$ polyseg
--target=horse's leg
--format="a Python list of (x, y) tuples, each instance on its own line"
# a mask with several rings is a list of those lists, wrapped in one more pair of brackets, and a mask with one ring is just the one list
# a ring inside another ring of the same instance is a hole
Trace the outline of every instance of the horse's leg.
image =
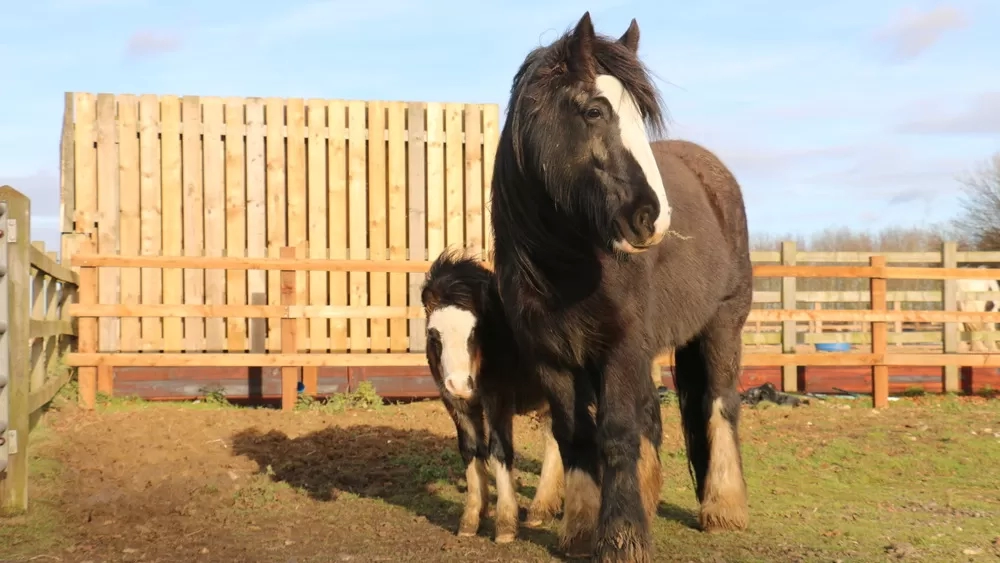
[(987, 351), (987, 346), (986, 342), (978, 337), (975, 333), (983, 331), (985, 328), (982, 323), (963, 323), (963, 328), (965, 332), (969, 333), (970, 340), (970, 344), (969, 346), (970, 352), (983, 353)]
[(545, 439), (544, 453), (539, 482), (536, 493), (528, 511), (525, 526), (534, 528), (539, 527), (552, 518), (558, 513), (561, 506), (563, 487), (563, 474), (564, 470), (558, 444), (553, 436), (550, 415), (546, 415), (542, 423), (542, 429)]
[(488, 474), (485, 465), (486, 447), (481, 408), (475, 408), (467, 415), (451, 414), (456, 424), (460, 454), (466, 466), (467, 491), (465, 505), (458, 532), (458, 536), (475, 536), (479, 530), (480, 518), (488, 516), (489, 502)]
[(739, 298), (723, 302), (716, 314), (698, 337), (676, 351), (676, 381), (689, 462), (694, 469), (697, 497), (700, 503), (699, 523), (704, 531), (742, 530), (748, 523), (747, 493), (743, 474), (738, 432), (740, 405), (738, 382), (741, 369), (741, 329), (750, 305)]
[(659, 396), (654, 383), (646, 400), (645, 415), (645, 425), (642, 429), (638, 470), (640, 493), (650, 527), (657, 513), (663, 480), (661, 463), (659, 453), (662, 442), (662, 423)]
[(647, 562), (651, 560), (650, 514), (654, 512), (659, 490), (658, 438), (653, 435), (659, 427), (659, 410), (655, 412), (655, 424), (652, 408), (658, 400), (650, 375), (652, 355), (643, 350), (637, 339), (627, 339), (611, 351), (604, 373), (597, 417), (597, 442), (601, 457), (602, 499), (596, 545), (596, 560), (603, 562)]
[[(958, 352), (973, 352), (973, 342), (967, 342), (959, 337), (958, 346)], [(963, 332), (969, 332), (973, 330), (968, 323), (961, 323), (960, 325)]]
[[(996, 339), (992, 336), (988, 336), (989, 348), (992, 352), (1000, 351), (1000, 339)], [(989, 312), (997, 312), (997, 300), (990, 300), (985, 303), (984, 311)], [(1000, 324), (993, 322), (986, 322), (984, 330), (995, 332)]]
[[(979, 330), (983, 331), (984, 335), (983, 344), (984, 350), (982, 352), (989, 353), (998, 351), (998, 347), (997, 342), (994, 338), (991, 333), (996, 330), (996, 324), (992, 322), (984, 322), (979, 324)], [(990, 312), (994, 309), (992, 302), (986, 301), (983, 311)]]
[(559, 535), (559, 549), (569, 557), (589, 557), (593, 551), (594, 532), (597, 524), (601, 501), (601, 494), (597, 452), (595, 446), (594, 392), (585, 374), (548, 373), (543, 378), (550, 406), (551, 430), (558, 447), (564, 471), (564, 491), (565, 497)]
[(489, 447), (490, 459), (496, 484), (497, 496), (497, 506), (495, 524), (495, 542), (500, 543), (509, 543), (516, 538), (518, 523), (518, 507), (513, 472), (513, 405), (491, 405), (489, 422), (490, 430)]

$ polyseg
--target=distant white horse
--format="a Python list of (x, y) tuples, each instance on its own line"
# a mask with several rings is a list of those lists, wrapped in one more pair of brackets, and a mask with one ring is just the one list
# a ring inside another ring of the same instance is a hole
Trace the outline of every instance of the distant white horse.
[[(995, 311), (1000, 310), (1000, 298), (996, 295), (987, 299), (968, 299), (964, 298), (964, 293), (1000, 293), (1000, 283), (996, 280), (985, 280), (959, 279), (956, 286), (960, 296), (957, 305), (958, 311), (972, 312), (981, 311)], [(998, 352), (997, 339), (991, 335), (987, 335), (985, 340), (974, 340), (970, 342), (971, 350), (977, 352)], [(992, 332), (997, 330), (997, 322), (973, 322), (971, 323), (963, 323), (965, 332)], [(965, 349), (964, 342), (959, 349)]]

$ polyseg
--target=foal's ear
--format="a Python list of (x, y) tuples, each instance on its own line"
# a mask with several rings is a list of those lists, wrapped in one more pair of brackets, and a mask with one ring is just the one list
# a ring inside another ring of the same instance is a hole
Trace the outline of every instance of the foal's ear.
[(636, 18), (633, 18), (628, 28), (618, 41), (618, 42), (626, 47), (634, 53), (637, 53), (640, 34)]
[(424, 308), (429, 310), (437, 307), (438, 297), (434, 291), (425, 283), (421, 291), (421, 301)]
[(589, 11), (587, 11), (578, 22), (571, 36), (569, 56), (567, 63), (570, 70), (579, 74), (582, 80), (593, 80), (596, 75), (593, 53), (593, 45), (595, 38), (595, 32)]

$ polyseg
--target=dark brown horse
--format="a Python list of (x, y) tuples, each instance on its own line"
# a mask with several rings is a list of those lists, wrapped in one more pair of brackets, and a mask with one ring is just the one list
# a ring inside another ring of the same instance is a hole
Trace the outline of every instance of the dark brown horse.
[[(588, 12), (571, 32), (529, 53), (514, 77), (506, 120), (500, 138), (493, 177), (492, 220), (495, 236), (495, 269), (503, 304), (520, 349), (543, 378), (566, 475), (561, 547), (573, 555), (594, 553), (600, 561), (650, 561), (650, 523), (655, 513), (662, 480), (658, 452), (662, 434), (658, 395), (649, 375), (655, 355), (675, 347), (675, 373), (689, 460), (695, 479), (703, 530), (743, 529), (749, 515), (738, 436), (740, 398), (737, 389), (741, 360), (741, 331), (752, 304), (752, 276), (744, 202), (738, 182), (714, 155), (696, 144), (678, 141), (649, 142), (645, 130), (663, 127), (659, 96), (637, 56), (639, 31), (635, 20), (619, 40), (596, 35)], [(596, 420), (585, 406), (594, 393), (599, 398)]]

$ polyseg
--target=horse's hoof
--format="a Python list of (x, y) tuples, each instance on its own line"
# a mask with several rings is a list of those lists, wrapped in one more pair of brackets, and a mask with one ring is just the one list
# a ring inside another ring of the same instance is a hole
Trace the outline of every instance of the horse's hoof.
[(479, 524), (478, 522), (471, 522), (463, 521), (460, 525), (457, 534), (460, 537), (469, 537), (476, 536), (478, 532)]
[(524, 523), (524, 526), (531, 528), (541, 528), (556, 517), (556, 514), (550, 510), (529, 510)]
[(733, 502), (707, 502), (700, 508), (699, 523), (702, 530), (708, 533), (716, 533), (737, 531), (746, 529), (748, 522), (748, 511), (745, 504)]
[(595, 548), (595, 555), (594, 560), (603, 563), (647, 563), (651, 561), (650, 552), (650, 546), (644, 540), (640, 531), (634, 524), (626, 521), (620, 521), (608, 526), (600, 535)]
[(505, 544), (513, 542), (515, 538), (515, 534), (500, 534), (495, 539), (495, 543), (500, 544)]

